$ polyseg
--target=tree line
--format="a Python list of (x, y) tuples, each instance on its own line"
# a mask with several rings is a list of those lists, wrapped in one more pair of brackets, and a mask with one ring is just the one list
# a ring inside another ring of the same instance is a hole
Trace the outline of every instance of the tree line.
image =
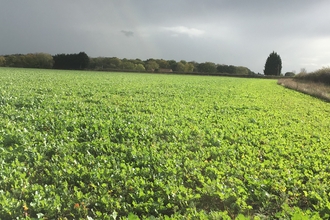
[(76, 54), (58, 54), (54, 56), (46, 53), (38, 53), (20, 54), (16, 54), (0, 56), (0, 66), (5, 67), (16, 67), (29, 68), (58, 69), (76, 69), (74, 70), (84, 69), (88, 68), (89, 58), (86, 53), (82, 52)]
[[(216, 64), (212, 62), (206, 62), (200, 63), (193, 61), (188, 62), (184, 60), (178, 62), (174, 60), (154, 59), (140, 60), (142, 59), (120, 59), (116, 57), (101, 57), (91, 58), (84, 52), (79, 53), (71, 54), (57, 54), (53, 56), (49, 54), (45, 53), (13, 54), (0, 56), (0, 66), (5, 67), (41, 68), (48, 69), (54, 68), (55, 69), (89, 70), (120, 71), (153, 72), (167, 72), (190, 73), (201, 73), (214, 74), (218, 73), (223, 74), (250, 75), (256, 74), (246, 67), (221, 64)], [(264, 75), (281, 75), (282, 63), (280, 56), (273, 51), (268, 57), (265, 64)], [(289, 72), (284, 75), (294, 75), (293, 73)]]
[(17, 54), (0, 56), (0, 66), (5, 67), (14, 67), (33, 68), (42, 68), (46, 69), (53, 68), (54, 61), (52, 56), (50, 54), (44, 53), (30, 53), (25, 55), (21, 54)]
[(90, 57), (84, 52), (72, 54), (57, 54), (53, 56), (46, 53), (13, 54), (0, 56), (0, 66), (5, 67), (41, 68), (50, 69), (61, 69), (84, 70), (122, 71), (151, 72), (167, 72), (190, 73), (206, 73), (210, 74), (221, 73), (243, 75), (252, 75), (256, 74), (246, 67), (221, 64), (216, 64), (212, 62), (206, 62), (200, 63), (193, 61), (188, 62), (184, 60), (179, 61), (159, 59), (149, 59), (145, 60), (137, 59), (122, 59), (115, 57), (98, 57), (94, 58)]
[(95, 58), (90, 58), (89, 68), (95, 70), (113, 70), (120, 71), (157, 72), (167, 72), (190, 73), (222, 73), (243, 75), (256, 74), (246, 67), (220, 64), (216, 64), (212, 62), (206, 62), (200, 63), (193, 61), (188, 62), (184, 60), (178, 61), (173, 60), (155, 59), (149, 59), (145, 60), (137, 59), (120, 59), (116, 57), (99, 57)]

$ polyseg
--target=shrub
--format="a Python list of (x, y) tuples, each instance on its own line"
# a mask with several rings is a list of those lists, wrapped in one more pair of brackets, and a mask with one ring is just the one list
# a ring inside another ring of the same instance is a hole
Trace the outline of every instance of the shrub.
[(329, 85), (330, 85), (330, 67), (322, 67), (324, 68), (315, 71), (311, 73), (306, 74), (304, 73), (296, 75), (296, 78), (299, 79), (310, 81), (323, 83)]
[(286, 72), (285, 75), (287, 77), (294, 77), (295, 75), (295, 73), (293, 72)]

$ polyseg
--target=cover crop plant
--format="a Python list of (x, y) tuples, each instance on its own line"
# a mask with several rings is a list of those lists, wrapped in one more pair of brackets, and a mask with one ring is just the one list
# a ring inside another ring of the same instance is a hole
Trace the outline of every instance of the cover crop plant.
[(0, 219), (24, 218), (57, 219), (167, 219), (171, 218), (224, 219), (276, 218), (327, 219), (330, 212), (330, 137), (330, 105), (312, 97), (278, 86), (275, 80), (193, 76), (66, 71), (1, 68), (0, 76)]

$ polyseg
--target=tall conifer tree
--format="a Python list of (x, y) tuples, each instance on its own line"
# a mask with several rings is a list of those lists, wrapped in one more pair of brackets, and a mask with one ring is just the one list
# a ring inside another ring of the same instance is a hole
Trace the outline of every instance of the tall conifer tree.
[(264, 74), (267, 75), (280, 75), (281, 73), (282, 66), (282, 62), (280, 57), (277, 53), (273, 51), (268, 57), (265, 64)]

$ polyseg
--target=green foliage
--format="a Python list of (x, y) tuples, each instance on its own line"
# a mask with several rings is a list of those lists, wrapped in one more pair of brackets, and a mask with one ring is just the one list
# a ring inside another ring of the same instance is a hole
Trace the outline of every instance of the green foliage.
[(235, 66), (231, 65), (218, 65), (217, 68), (217, 72), (222, 73), (234, 74), (236, 73), (236, 69)]
[(251, 70), (246, 67), (241, 66), (225, 65), (217, 65), (217, 72), (220, 73), (229, 74), (246, 75), (251, 75), (256, 74), (251, 71)]
[(168, 61), (161, 59), (160, 59), (156, 61), (158, 63), (159, 67), (159, 68), (164, 69), (168, 69), (170, 66), (168, 62)]
[(143, 64), (136, 64), (136, 68), (135, 66), (136, 71), (140, 71), (141, 72), (145, 71), (145, 66), (144, 68)]
[(184, 72), (186, 72), (190, 73), (194, 71), (194, 64), (189, 62), (190, 63), (186, 63), (184, 68)]
[(0, 57), (0, 66), (15, 67), (36, 68), (40, 68), (49, 69), (53, 67), (53, 58), (50, 54), (42, 53), (33, 53), (35, 54), (29, 53), (31, 54), (22, 55), (24, 54), (9, 55), (2, 57)]
[(6, 60), (4, 56), (0, 56), (0, 67), (4, 67), (6, 64)]
[(159, 66), (157, 62), (153, 60), (149, 60), (148, 62), (147, 60), (145, 67), (147, 71), (154, 71), (159, 69)]
[(175, 71), (180, 72), (184, 72), (185, 68), (185, 64), (181, 63), (183, 62), (178, 62), (176, 66), (176, 67)]
[(236, 74), (241, 75), (249, 75), (251, 71), (247, 67), (239, 66), (234, 68), (236, 69)]
[(181, 61), (177, 63), (176, 66), (176, 67), (175, 71), (178, 72), (186, 72), (190, 73), (193, 72), (194, 68), (194, 65), (192, 63), (188, 63), (185, 61)]
[(295, 73), (293, 72), (286, 72), (285, 75), (287, 77), (294, 77), (295, 75)]
[(32, 56), (32, 62), (34, 64), (29, 67), (33, 68), (38, 68), (49, 69), (53, 67), (53, 62), (54, 64), (53, 58), (50, 54), (42, 53), (38, 53), (34, 54), (27, 54), (31, 56)]
[(215, 63), (210, 62), (206, 62), (204, 63), (200, 63), (198, 66), (198, 71), (204, 73), (215, 73), (217, 71), (217, 67), (216, 67)]
[(79, 63), (79, 69), (86, 69), (89, 65), (89, 59), (88, 55), (84, 52), (80, 52), (77, 56), (77, 61), (75, 62)]
[(129, 61), (123, 61), (122, 63), (121, 61), (120, 69), (125, 70), (135, 70), (135, 64)]
[(42, 218), (47, 219), (245, 219), (303, 219), (307, 217), (313, 219), (329, 218), (330, 168), (329, 105), (311, 97), (277, 86), (276, 80), (269, 80), (214, 77), (144, 74), (65, 71), (0, 68), (0, 171), (0, 219)]
[(282, 62), (280, 57), (277, 53), (273, 51), (268, 57), (265, 64), (264, 74), (267, 75), (278, 75), (278, 77), (281, 73), (282, 66)]
[(102, 70), (116, 70), (120, 69), (122, 60), (116, 57), (98, 57), (96, 58), (90, 58), (89, 69)]
[(58, 54), (54, 56), (53, 55), (54, 64), (54, 68), (57, 69), (73, 69), (77, 70), (86, 69), (89, 65), (89, 59), (88, 55), (84, 52), (80, 52), (79, 54)]

